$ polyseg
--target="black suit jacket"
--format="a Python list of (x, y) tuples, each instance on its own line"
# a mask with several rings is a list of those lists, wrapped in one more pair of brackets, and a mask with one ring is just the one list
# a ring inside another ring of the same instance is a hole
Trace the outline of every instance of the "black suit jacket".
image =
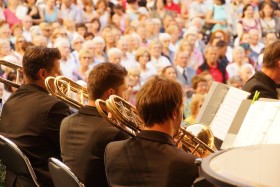
[[(49, 157), (53, 157), (60, 158), (59, 132), (62, 119), (70, 114), (69, 108), (66, 104), (54, 97), (49, 95), (47, 91), (39, 86), (28, 84), (24, 84), (11, 96), (3, 106), (2, 115), (2, 119), (0, 127), (0, 133), (11, 140), (23, 151), (30, 161), (38, 178), (39, 183), (43, 186), (53, 186), (52, 180), (49, 173), (47, 161)], [(7, 171), (6, 186), (11, 186), (14, 184), (20, 183), (20, 179), (8, 172)]]
[(247, 81), (243, 87), (243, 91), (244, 90), (251, 93), (249, 99), (253, 99), (255, 92), (258, 91), (260, 92), (260, 98), (267, 98), (278, 99), (278, 95), (276, 89), (277, 89), (277, 85), (272, 79), (262, 72), (260, 71), (258, 71)]
[(61, 148), (61, 152), (62, 158), (65, 164), (70, 167), (73, 172), (86, 186), (91, 187), (99, 187), (108, 186), (104, 166), (104, 153), (106, 145), (110, 142), (119, 140), (123, 140), (130, 137), (122, 131), (121, 131), (110, 124), (104, 119), (100, 115), (95, 107), (86, 106), (81, 108), (77, 114), (74, 114), (64, 119), (61, 126), (61, 134), (60, 138)]
[(198, 177), (198, 170), (194, 162), (196, 157), (185, 152), (186, 151), (181, 150), (176, 147), (172, 138), (167, 134), (155, 131), (141, 131), (137, 136), (128, 140), (110, 143), (106, 148), (105, 157), (105, 165), (106, 173), (110, 186), (115, 187), (127, 186), (134, 187), (175, 187), (188, 187), (192, 185), (196, 177)]

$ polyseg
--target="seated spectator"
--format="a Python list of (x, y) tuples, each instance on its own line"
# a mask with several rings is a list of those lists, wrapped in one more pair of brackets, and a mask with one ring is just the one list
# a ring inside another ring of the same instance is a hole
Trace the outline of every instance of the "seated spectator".
[(250, 64), (246, 63), (244, 64), (240, 67), (239, 74), (240, 78), (241, 77), (243, 84), (243, 85), (254, 75), (255, 71)]
[(71, 54), (70, 56), (70, 44), (68, 40), (64, 38), (60, 38), (55, 42), (54, 47), (58, 48), (61, 55), (60, 63), (60, 67), (62, 74), (63, 75), (70, 79), (74, 79), (74, 74), (73, 74), (75, 70), (76, 70), (78, 65), (76, 61), (75, 63), (75, 60)]
[(92, 42), (94, 46), (94, 60), (96, 64), (101, 63), (107, 61), (107, 56), (104, 52), (105, 46), (105, 42), (103, 38), (99, 36), (95, 36), (92, 41)]
[[(226, 68), (228, 74), (230, 78), (234, 76), (238, 76), (240, 71), (241, 66), (247, 63), (248, 63), (245, 56), (245, 52), (243, 48), (240, 46), (238, 46), (234, 48), (233, 53), (233, 63), (229, 64)], [(254, 69), (252, 65), (250, 64), (248, 65), (251, 66), (252, 71)], [(254, 70), (253, 73), (254, 75)]]
[(73, 80), (75, 81), (82, 80), (86, 82), (87, 82), (87, 78), (91, 69), (89, 67), (93, 60), (93, 54), (91, 52), (84, 49), (81, 49), (79, 52), (79, 59), (80, 65), (79, 63), (78, 69), (74, 70), (73, 73)]
[(27, 15), (29, 15), (32, 19), (33, 24), (36, 25), (37, 25), (44, 21), (44, 15), (41, 9), (36, 5), (36, 1), (32, 0), (26, 0), (27, 4)]
[(199, 94), (195, 94), (192, 98), (191, 102), (190, 103), (190, 116), (185, 119), (184, 121), (185, 125), (190, 125), (195, 123), (195, 120), (204, 101), (205, 97), (204, 95)]
[(226, 68), (219, 63), (218, 62), (218, 49), (216, 46), (212, 46), (210, 45), (206, 47), (205, 54), (205, 60), (203, 64), (198, 68), (197, 73), (198, 74), (206, 70), (210, 72), (212, 75), (215, 81), (222, 83), (226, 83), (227, 79), (228, 79), (228, 75), (226, 71)]
[(151, 57), (149, 52), (146, 48), (142, 47), (137, 50), (135, 55), (135, 59), (138, 63), (138, 67), (139, 67), (141, 73), (140, 76), (140, 85), (142, 85), (153, 75), (157, 74), (157, 73), (156, 69), (152, 66), (147, 64), (150, 60)]
[(170, 65), (171, 66), (166, 66), (166, 67), (162, 69), (161, 74), (161, 76), (168, 77), (176, 81), (177, 81), (177, 74), (176, 70), (174, 66)]
[(153, 40), (149, 45), (149, 51), (151, 55), (151, 61), (148, 63), (150, 64), (159, 72), (165, 67), (169, 65), (171, 65), (170, 61), (165, 57), (161, 55), (162, 49), (162, 43), (158, 40)]
[(230, 77), (227, 82), (228, 85), (239, 89), (243, 89), (242, 88), (244, 84), (243, 83), (243, 81), (240, 76), (236, 75), (231, 77)]
[(52, 23), (58, 21), (60, 14), (59, 10), (56, 5), (56, 1), (54, 0), (46, 0), (46, 5), (43, 9), (42, 11), (43, 13), (44, 21), (48, 23)]
[(116, 48), (111, 48), (108, 52), (108, 54), (107, 52), (109, 62), (115, 64), (121, 64), (122, 53), (120, 49)]
[(20, 1), (18, 0), (9, 0), (7, 6), (7, 7), (4, 11), (4, 16), (5, 14), (6, 21), (9, 25), (11, 27), (16, 23), (21, 23), (21, 21), (19, 17), (18, 18), (16, 14), (19, 10), (18, 9)]

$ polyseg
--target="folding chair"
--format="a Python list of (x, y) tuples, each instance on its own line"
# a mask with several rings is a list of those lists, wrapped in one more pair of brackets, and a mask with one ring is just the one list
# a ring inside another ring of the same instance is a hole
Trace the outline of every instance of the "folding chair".
[(3, 164), (5, 165), (7, 170), (12, 173), (18, 177), (22, 177), (30, 182), (34, 182), (34, 186), (40, 187), (38, 186), (40, 186), (37, 180), (37, 178), (28, 158), (24, 155), (17, 145), (7, 138), (1, 135), (0, 136), (0, 158)]
[(49, 168), (55, 187), (67, 186), (68, 187), (84, 187), (84, 184), (79, 181), (77, 177), (73, 174), (69, 167), (67, 166), (62, 162), (57, 159), (53, 158), (49, 158)]

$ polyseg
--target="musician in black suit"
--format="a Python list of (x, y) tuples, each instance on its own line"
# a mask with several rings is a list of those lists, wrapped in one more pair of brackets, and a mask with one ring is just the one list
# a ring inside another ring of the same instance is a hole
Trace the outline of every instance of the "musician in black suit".
[(70, 167), (73, 172), (86, 186), (93, 187), (104, 187), (108, 185), (105, 173), (104, 160), (104, 153), (106, 145), (110, 142), (129, 138), (129, 136), (115, 127), (100, 116), (95, 106), (95, 100), (99, 99), (106, 100), (113, 94), (123, 97), (127, 87), (125, 79), (127, 72), (123, 66), (110, 63), (101, 63), (103, 64), (96, 65), (89, 74), (87, 88), (89, 96), (89, 102), (87, 106), (81, 107), (77, 114), (74, 114), (64, 119), (61, 126), (61, 134), (60, 138), (62, 158), (65, 164)]
[[(19, 89), (13, 94), (12, 94), (3, 107), (2, 114), (2, 121), (0, 127), (0, 134), (3, 135), (11, 140), (23, 151), (30, 161), (34, 169), (36, 175), (41, 186), (53, 186), (52, 180), (48, 168), (48, 158), (53, 157), (60, 158), (59, 132), (62, 119), (70, 114), (70, 109), (65, 103), (52, 96), (51, 97), (45, 87), (44, 80), (49, 76), (55, 76), (60, 75), (60, 65), (59, 60), (61, 56), (58, 49), (41, 47), (29, 47), (23, 57), (23, 70), (26, 84), (21, 85)], [(6, 186), (32, 186), (30, 179), (20, 178), (7, 170), (6, 177)]]
[(280, 41), (276, 41), (268, 46), (265, 50), (263, 60), (263, 64), (261, 69), (262, 70), (257, 72), (247, 81), (243, 87), (243, 90), (250, 92), (251, 94), (249, 98), (253, 99), (255, 92), (258, 91), (260, 92), (260, 97), (263, 98), (279, 99), (278, 96), (277, 90), (277, 86), (280, 82), (280, 52), (279, 54), (280, 46)]
[(198, 170), (194, 163), (196, 157), (176, 147), (173, 138), (178, 132), (183, 116), (183, 91), (181, 85), (173, 80), (163, 77), (155, 76), (148, 81), (140, 90), (137, 96), (136, 107), (145, 124), (145, 130), (141, 131), (137, 136), (127, 140), (109, 143), (106, 148), (105, 155), (105, 167), (109, 185), (113, 187), (118, 186), (128, 186), (132, 187), (147, 186), (184, 187), (191, 186), (198, 175)]

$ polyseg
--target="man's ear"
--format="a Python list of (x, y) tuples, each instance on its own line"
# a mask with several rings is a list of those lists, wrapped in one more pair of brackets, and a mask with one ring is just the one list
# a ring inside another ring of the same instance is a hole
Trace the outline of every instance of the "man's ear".
[(37, 72), (39, 73), (37, 74), (39, 79), (44, 80), (46, 79), (48, 75), (47, 76), (47, 72), (46, 69), (41, 69)]
[(104, 98), (109, 98), (110, 96), (115, 94), (115, 90), (111, 88), (107, 90), (104, 95), (106, 97)]

